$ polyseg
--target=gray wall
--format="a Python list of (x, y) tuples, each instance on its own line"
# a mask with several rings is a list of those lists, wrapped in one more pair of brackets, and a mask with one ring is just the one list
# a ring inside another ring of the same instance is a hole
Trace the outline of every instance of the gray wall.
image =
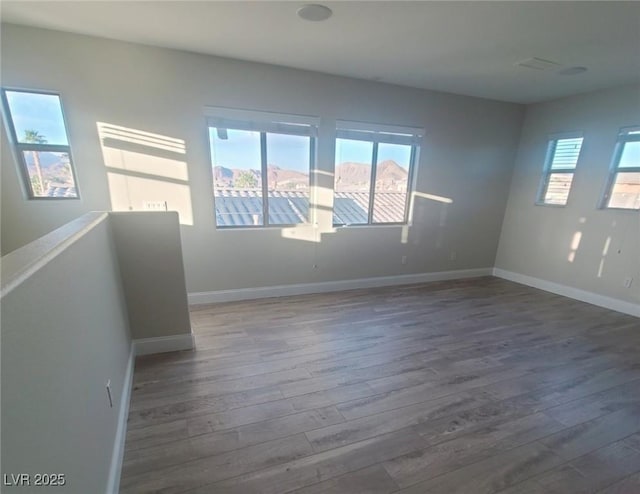
[[(69, 202), (26, 201), (21, 194), (15, 164), (8, 146), (2, 146), (2, 249), (5, 253), (89, 210), (140, 209), (143, 200), (165, 200), (180, 213), (187, 288), (193, 292), (493, 266), (523, 113), (522, 106), (263, 65), (37, 29), (7, 25), (2, 28), (2, 85), (60, 91), (66, 114), (82, 200)], [(212, 180), (203, 107), (211, 105), (319, 116), (321, 140), (318, 155), (320, 188), (318, 197), (323, 207), (316, 228), (216, 231), (211, 186)], [(330, 211), (334, 148), (332, 137), (335, 119), (417, 126), (427, 129), (417, 175), (417, 192), (450, 198), (451, 205), (423, 197), (415, 198), (413, 227), (361, 227), (332, 231)], [(98, 134), (98, 122), (165, 136), (180, 144), (176, 153), (143, 153), (130, 148), (107, 146)], [(449, 261), (450, 251), (457, 251), (457, 261)], [(409, 263), (401, 265), (401, 257), (406, 255)]]
[[(1, 315), (2, 435), (2, 473), (65, 473), (67, 484), (64, 488), (39, 488), (47, 491), (84, 494), (104, 492), (106, 488), (127, 366), (131, 346), (125, 305), (122, 295), (115, 252), (110, 236), (109, 222), (105, 219), (46, 265), (38, 270), (2, 299)], [(111, 382), (114, 406), (110, 409), (105, 387), (108, 378)], [(35, 492), (34, 488), (5, 488), (3, 492)]]
[[(618, 132), (621, 127), (640, 124), (640, 86), (630, 86), (622, 88), (597, 92), (530, 106), (527, 110), (495, 267), (631, 302), (640, 302), (640, 213), (629, 210), (603, 210), (597, 208), (606, 180)], [(584, 131), (583, 147), (567, 205), (563, 208), (534, 205), (545, 157), (548, 134), (567, 131)], [(626, 276), (634, 276), (632, 288), (623, 288), (623, 281)]]
[(131, 334), (134, 339), (169, 336), (191, 333), (178, 218), (176, 212), (130, 212), (126, 213), (112, 213), (110, 217), (120, 270), (123, 288), (127, 303)]

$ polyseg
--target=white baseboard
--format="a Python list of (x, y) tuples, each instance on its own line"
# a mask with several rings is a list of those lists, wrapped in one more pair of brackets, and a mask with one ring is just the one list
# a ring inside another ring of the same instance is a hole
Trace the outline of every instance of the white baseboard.
[(106, 494), (117, 494), (119, 489), (126, 436), (127, 424), (135, 360), (136, 355), (142, 355), (195, 348), (192, 334), (153, 338), (139, 339), (132, 342), (121, 394), (117, 425), (110, 467)]
[(134, 346), (132, 342), (123, 384), (122, 392), (121, 392), (117, 426), (110, 467), (106, 494), (117, 494), (119, 490), (120, 481), (124, 452), (125, 447), (126, 431), (131, 391), (132, 387), (135, 357)]
[(245, 300), (307, 294), (331, 292), (365, 288), (370, 288), (428, 282), (488, 276), (493, 274), (493, 268), (480, 268), (476, 269), (455, 270), (450, 271), (369, 278), (323, 282), (284, 285), (250, 288), (188, 293), (189, 305), (194, 305)]
[(493, 275), (497, 277), (536, 288), (581, 301), (602, 307), (638, 317), (640, 317), (640, 304), (620, 300), (560, 284), (494, 267)]
[(137, 339), (133, 342), (136, 356), (192, 349), (195, 347), (193, 333), (189, 333), (187, 334), (183, 334), (160, 337)]

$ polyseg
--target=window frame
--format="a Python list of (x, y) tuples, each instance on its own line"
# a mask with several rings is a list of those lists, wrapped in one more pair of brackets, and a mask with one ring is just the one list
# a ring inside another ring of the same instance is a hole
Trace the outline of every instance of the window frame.
[[(215, 185), (213, 174), (214, 167), (210, 134), (211, 129), (221, 128), (235, 130), (259, 132), (260, 136), (260, 161), (263, 225), (218, 225), (215, 210), (215, 187), (212, 195), (214, 203), (214, 225), (216, 229), (225, 230), (239, 230), (288, 228), (309, 225), (315, 223), (315, 210), (311, 207), (315, 184), (315, 179), (319, 118), (310, 116), (286, 114), (263, 111), (238, 109), (219, 107), (205, 107), (208, 150), (209, 148), (209, 164), (212, 176), (212, 184)], [(309, 137), (309, 204), (307, 221), (303, 223), (280, 223), (270, 224), (269, 218), (267, 137), (268, 133), (275, 134)]]
[[(9, 131), (9, 135), (15, 156), (15, 160), (19, 168), (19, 175), (23, 184), (23, 189), (26, 193), (27, 200), (80, 200), (81, 196), (71, 148), (71, 142), (69, 134), (66, 116), (62, 100), (61, 94), (55, 91), (27, 89), (8, 87), (2, 87), (1, 94), (2, 104), (5, 124)], [(15, 92), (42, 95), (56, 96), (59, 102), (65, 134), (67, 141), (67, 145), (53, 144), (21, 143), (18, 138), (6, 92)], [(52, 152), (67, 153), (69, 160), (69, 164), (74, 183), (76, 193), (76, 197), (69, 197), (59, 196), (55, 197), (35, 195), (32, 186), (24, 151), (43, 152)]]
[(626, 143), (631, 142), (640, 142), (640, 134), (631, 134), (634, 132), (640, 132), (640, 124), (633, 126), (628, 126), (620, 128), (617, 137), (611, 162), (609, 168), (605, 185), (598, 205), (598, 209), (636, 212), (640, 211), (640, 208), (633, 208), (613, 207), (608, 205), (610, 200), (613, 188), (616, 182), (617, 176), (619, 172), (628, 173), (640, 173), (640, 166), (634, 167), (627, 167), (620, 169), (619, 165)]
[[(337, 228), (349, 228), (410, 225), (410, 207), (411, 195), (415, 187), (415, 170), (419, 157), (420, 149), (424, 135), (424, 129), (404, 126), (366, 123), (341, 120), (337, 120), (334, 142), (334, 149), (338, 139), (352, 140), (372, 143), (371, 170), (369, 189), (369, 201), (367, 213), (367, 223), (334, 223), (335, 213), (335, 206), (332, 211), (332, 227)], [(407, 177), (407, 189), (405, 201), (403, 221), (399, 222), (373, 222), (378, 152), (378, 145), (381, 143), (407, 145), (411, 146), (408, 172)], [(337, 163), (334, 155), (334, 176)], [(335, 177), (333, 195), (335, 202)]]
[[(575, 131), (549, 135), (547, 139), (547, 147), (542, 175), (536, 196), (535, 205), (538, 206), (562, 208), (566, 207), (569, 203), (569, 201), (573, 187), (573, 183), (584, 147), (584, 135), (582, 131)], [(568, 139), (576, 139), (578, 138), (582, 139), (580, 150), (576, 159), (576, 165), (572, 168), (552, 168), (558, 141)], [(563, 173), (569, 173), (573, 174), (572, 182), (568, 192), (565, 204), (555, 204), (546, 202), (545, 197), (547, 193), (552, 174), (561, 174)]]

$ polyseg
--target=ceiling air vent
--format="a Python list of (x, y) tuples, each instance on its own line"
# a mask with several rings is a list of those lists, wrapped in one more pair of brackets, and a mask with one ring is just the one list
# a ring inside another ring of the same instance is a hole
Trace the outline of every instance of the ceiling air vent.
[(516, 66), (537, 70), (547, 71), (550, 70), (554, 70), (559, 68), (563, 65), (547, 60), (533, 57), (515, 63)]

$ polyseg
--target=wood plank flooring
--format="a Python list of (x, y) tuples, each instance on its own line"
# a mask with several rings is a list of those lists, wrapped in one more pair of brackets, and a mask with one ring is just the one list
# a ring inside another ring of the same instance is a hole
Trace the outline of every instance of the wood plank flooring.
[(355, 493), (503, 494), (640, 493), (640, 319), (494, 278), (489, 278), (200, 306), (190, 312), (198, 350), (139, 358), (136, 363), (121, 484), (121, 493)]

